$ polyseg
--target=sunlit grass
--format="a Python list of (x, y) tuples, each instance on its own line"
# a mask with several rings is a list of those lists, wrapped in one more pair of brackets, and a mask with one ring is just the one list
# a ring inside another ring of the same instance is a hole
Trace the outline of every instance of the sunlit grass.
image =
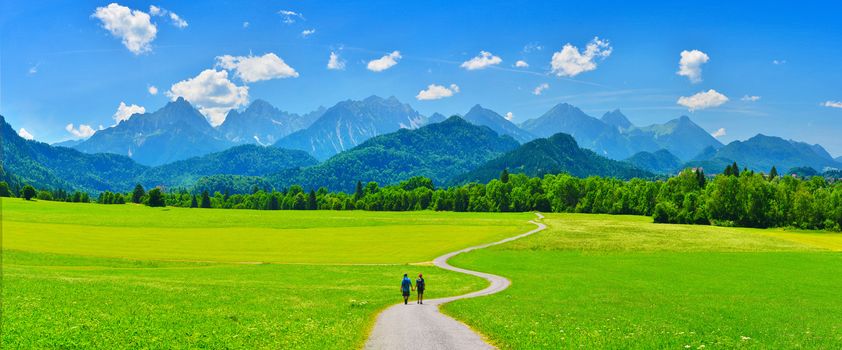
[[(818, 251), (819, 245), (778, 238), (779, 235), (800, 235), (783, 231), (652, 224), (649, 218), (594, 215), (555, 214), (547, 217), (548, 230), (517, 242), (456, 257), (451, 262), (456, 265), (506, 276), (514, 282), (509, 289), (493, 296), (456, 302), (443, 306), (444, 311), (477, 329), (502, 348), (646, 348), (834, 348), (842, 343), (842, 306), (838, 291), (842, 290), (842, 254)], [(817, 234), (827, 242), (837, 242), (842, 235), (828, 236)]]
[(400, 301), (398, 286), (402, 273), (424, 273), (428, 282), (427, 297), (461, 294), (483, 288), (487, 282), (476, 277), (453, 273), (424, 264), (405, 263), (431, 261), (436, 255), (478, 243), (491, 241), (527, 230), (532, 214), (464, 214), (425, 212), (397, 213), (310, 211), (271, 211), (155, 208), (133, 205), (96, 205), (3, 199), (3, 348), (193, 348), (344, 349), (361, 347), (379, 309)]

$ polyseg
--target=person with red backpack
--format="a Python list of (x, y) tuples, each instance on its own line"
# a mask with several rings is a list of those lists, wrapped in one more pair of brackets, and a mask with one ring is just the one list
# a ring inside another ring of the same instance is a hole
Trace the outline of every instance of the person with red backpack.
[(417, 303), (419, 304), (423, 304), (423, 295), (425, 288), (425, 281), (422, 274), (418, 274), (418, 280), (417, 278), (415, 288), (417, 291), (418, 299)]

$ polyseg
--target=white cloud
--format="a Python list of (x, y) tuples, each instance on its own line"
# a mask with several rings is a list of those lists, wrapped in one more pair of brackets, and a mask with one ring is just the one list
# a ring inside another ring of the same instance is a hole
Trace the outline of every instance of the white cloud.
[(522, 60), (517, 60), (515, 64), (515, 67), (521, 68), (525, 68), (529, 67), (529, 65), (526, 61)]
[(756, 102), (760, 100), (761, 98), (760, 96), (756, 96), (744, 95), (741, 99), (741, 101), (754, 102)]
[(189, 24), (185, 20), (179, 17), (176, 13), (170, 11), (169, 16), (172, 22), (172, 24), (180, 29), (186, 28)]
[(715, 138), (718, 138), (727, 135), (726, 130), (725, 128), (720, 128), (717, 130), (710, 134)]
[(778, 60), (776, 59), (772, 61), (772, 64), (777, 65), (782, 65), (787, 63), (787, 61), (785, 60)]
[(584, 72), (595, 70), (597, 67), (596, 59), (606, 59), (611, 54), (613, 49), (607, 40), (602, 40), (596, 37), (586, 46), (584, 52), (580, 52), (578, 48), (569, 43), (564, 45), (561, 51), (554, 53), (551, 60), (551, 71), (558, 76), (562, 76), (573, 77)]
[(149, 10), (149, 14), (156, 16), (162, 15), (163, 10), (161, 8), (154, 5), (150, 5)]
[(337, 53), (336, 52), (332, 52), (331, 51), (329, 60), (327, 64), (327, 69), (332, 70), (344, 70), (345, 68), (345, 61), (341, 59)]
[(227, 112), (244, 105), (248, 102), (248, 86), (238, 86), (228, 79), (228, 72), (224, 70), (219, 71), (212, 69), (208, 69), (201, 72), (196, 77), (174, 83), (167, 94), (172, 100), (182, 97), (197, 107), (214, 126), (221, 124), (225, 119)]
[(680, 53), (679, 71), (676, 74), (687, 77), (693, 83), (698, 83), (702, 81), (701, 75), (702, 71), (701, 66), (709, 61), (709, 56), (703, 52), (698, 50), (689, 51), (685, 50)]
[(93, 135), (96, 131), (89, 125), (84, 124), (80, 124), (78, 129), (73, 127), (75, 125), (71, 123), (66, 125), (65, 130), (72, 134), (75, 138), (88, 138)]
[(821, 105), (825, 107), (838, 108), (842, 108), (842, 101), (827, 101), (821, 104)]
[(283, 22), (286, 24), (291, 24), (296, 22), (296, 20), (301, 19), (303, 20), (304, 18), (302, 14), (289, 10), (281, 10), (277, 13), (283, 17)]
[(378, 59), (370, 61), (367, 65), (367, 69), (376, 72), (380, 72), (388, 69), (392, 67), (397, 64), (402, 57), (399, 51), (393, 51), (393, 52)]
[(728, 97), (712, 89), (711, 89), (706, 92), (700, 92), (688, 97), (680, 97), (677, 102), (680, 105), (687, 107), (691, 112), (697, 110), (715, 107), (719, 106), (729, 101)]
[(102, 22), (102, 26), (110, 32), (113, 36), (121, 38), (123, 45), (136, 55), (142, 53), (151, 51), (151, 42), (155, 39), (157, 32), (157, 26), (151, 22), (149, 14), (139, 10), (134, 10), (116, 3), (112, 3), (105, 7), (98, 7), (92, 15)]
[(417, 94), (416, 99), (421, 100), (435, 100), (453, 96), (456, 93), (460, 93), (460, 88), (456, 84), (452, 84), (448, 87), (442, 86), (443, 85), (430, 84), (426, 90), (422, 90)]
[(505, 119), (511, 121), (513, 120), (514, 116), (512, 112), (507, 112), (505, 116)]
[(120, 123), (121, 121), (128, 120), (132, 115), (137, 114), (142, 114), (146, 112), (144, 107), (132, 104), (133, 105), (127, 105), (121, 101), (116, 111), (112, 117), (115, 121), (115, 125)]
[(302, 37), (306, 37), (305, 38), (315, 33), (317, 31), (314, 29), (309, 29), (307, 30), (303, 30), (301, 33)]
[(217, 57), (217, 66), (225, 69), (235, 71), (237, 76), (244, 82), (249, 83), (265, 80), (295, 77), (300, 76), (297, 72), (274, 53), (268, 53), (262, 56), (236, 56), (226, 55)]
[(475, 70), (484, 69), (502, 62), (502, 58), (495, 56), (491, 53), (486, 51), (481, 51), (479, 55), (469, 60), (462, 63), (460, 67), (470, 70)]
[(543, 83), (534, 88), (532, 93), (535, 95), (540, 95), (542, 94), (544, 90), (548, 89), (550, 87), (548, 83)]
[(20, 128), (18, 132), (18, 135), (27, 140), (33, 140), (34, 138), (34, 136), (25, 129), (24, 128)]
[(158, 93), (158, 89), (156, 86), (150, 85), (147, 90), (150, 95), (157, 95)]
[(28, 73), (28, 74), (33, 75), (38, 73), (38, 68), (39, 70), (40, 63), (29, 68)]
[(154, 5), (150, 5), (149, 12), (152, 16), (165, 16), (170, 18), (172, 24), (176, 27), (180, 29), (186, 28), (189, 24), (187, 22), (175, 13), (166, 9)]
[(534, 51), (539, 51), (543, 50), (543, 46), (536, 42), (532, 42), (534, 43), (529, 43), (525, 45), (522, 51), (525, 53), (530, 53)]
[(247, 28), (251, 25), (250, 24), (248, 21), (244, 21), (246, 22), (243, 22), (242, 26), (244, 27), (242, 28)]

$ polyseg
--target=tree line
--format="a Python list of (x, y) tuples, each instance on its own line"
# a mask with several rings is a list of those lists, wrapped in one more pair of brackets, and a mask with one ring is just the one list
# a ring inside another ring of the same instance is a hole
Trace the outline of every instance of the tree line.
[[(677, 175), (665, 180), (632, 179), (628, 181), (594, 176), (579, 178), (564, 174), (552, 174), (541, 177), (531, 177), (521, 174), (510, 174), (505, 169), (498, 178), (485, 183), (474, 183), (437, 189), (429, 178), (414, 177), (394, 185), (382, 187), (375, 182), (357, 182), (354, 193), (331, 192), (324, 188), (308, 191), (297, 185), (279, 191), (256, 187), (249, 193), (208, 192), (194, 193), (183, 190), (166, 192), (157, 187), (147, 191), (139, 184), (130, 194), (102, 192), (96, 201), (103, 204), (120, 204), (128, 202), (157, 206), (201, 208), (275, 210), (342, 210), (403, 211), (426, 210), (468, 212), (524, 212), (528, 211), (650, 215), (655, 222), (750, 227), (791, 227), (837, 231), (842, 230), (842, 182), (830, 182), (819, 176), (803, 179), (790, 176), (778, 176), (774, 167), (768, 175), (740, 169), (733, 163), (722, 174), (707, 177), (701, 169), (686, 169)], [(49, 200), (66, 200), (67, 195), (42, 198), (40, 190), (33, 197)], [(4, 193), (0, 182), (0, 196)]]

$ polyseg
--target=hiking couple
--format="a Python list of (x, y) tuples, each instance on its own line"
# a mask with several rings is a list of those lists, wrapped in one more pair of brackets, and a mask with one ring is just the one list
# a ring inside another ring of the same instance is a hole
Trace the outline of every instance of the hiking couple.
[(417, 304), (423, 304), (423, 295), (425, 288), (425, 281), (422, 274), (419, 274), (414, 287), (413, 287), (411, 279), (409, 278), (407, 274), (404, 274), (401, 284), (401, 290), (404, 300), (405, 305), (408, 304), (408, 300), (410, 295), (410, 290), (417, 290), (417, 298), (418, 296)]

